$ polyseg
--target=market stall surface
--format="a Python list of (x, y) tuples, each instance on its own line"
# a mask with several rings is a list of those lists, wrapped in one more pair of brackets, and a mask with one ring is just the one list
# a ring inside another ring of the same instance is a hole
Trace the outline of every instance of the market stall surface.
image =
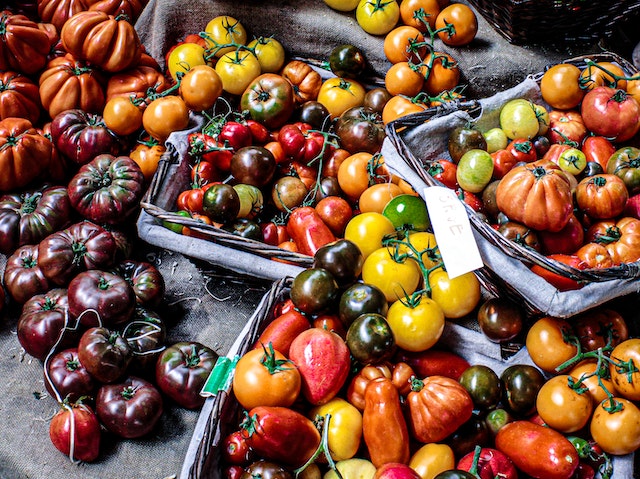
[[(25, 355), (16, 337), (17, 308), (9, 307), (2, 315), (0, 326), (0, 447), (0, 479), (116, 478), (159, 479), (178, 476), (200, 412), (182, 409), (167, 401), (159, 426), (146, 438), (125, 440), (104, 434), (99, 460), (89, 464), (73, 464), (55, 449), (48, 438), (49, 421), (59, 406), (45, 391), (41, 362)], [(160, 60), (170, 45), (188, 33), (200, 31), (209, 19), (222, 14), (232, 14), (257, 35), (274, 35), (294, 54), (321, 59), (335, 46), (342, 43), (351, 43), (363, 47), (376, 73), (383, 72), (387, 66), (382, 51), (382, 37), (371, 37), (360, 30), (352, 15), (332, 11), (321, 1), (237, 2), (195, 0), (188, 2), (152, 1), (140, 17), (137, 28), (149, 52)], [(167, 344), (182, 340), (198, 341), (225, 355), (243, 326), (270, 285), (269, 281), (238, 276), (206, 264), (190, 260), (180, 254), (161, 250), (139, 242), (136, 246), (135, 259), (150, 261), (160, 268), (167, 285), (164, 307), (159, 312), (168, 325)], [(454, 50), (460, 64), (469, 97), (482, 97), (515, 85), (528, 75), (540, 72), (548, 65), (566, 58), (607, 49), (629, 58), (639, 36), (626, 26), (598, 43), (557, 46), (513, 46), (479, 17), (479, 34), (471, 45)], [(4, 271), (6, 258), (0, 256), (0, 271)]]

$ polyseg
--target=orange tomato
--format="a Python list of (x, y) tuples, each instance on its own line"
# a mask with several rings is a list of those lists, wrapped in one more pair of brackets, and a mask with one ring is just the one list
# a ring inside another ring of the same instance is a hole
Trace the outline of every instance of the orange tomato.
[(579, 79), (581, 75), (580, 69), (574, 65), (567, 63), (563, 63), (552, 66), (543, 75), (540, 84), (541, 93), (543, 98), (552, 108), (560, 110), (568, 110), (575, 107), (581, 102), (586, 92), (580, 86)]
[[(477, 17), (470, 7), (461, 3), (453, 3), (441, 10), (436, 19), (435, 26), (438, 31), (438, 36), (443, 43), (450, 46), (461, 46), (469, 44), (476, 36), (478, 29)], [(452, 27), (447, 26), (452, 25)]]
[[(435, 52), (432, 55), (431, 68), (424, 82), (424, 89), (428, 94), (433, 96), (438, 95), (444, 91), (452, 90), (458, 85), (460, 78), (460, 71), (457, 63), (450, 54)], [(429, 63), (429, 58), (426, 63)]]
[(435, 27), (435, 21), (441, 9), (439, 2), (436, 0), (403, 0), (400, 4), (400, 14), (402, 22), (406, 25), (414, 27), (423, 32), (427, 31), (427, 23), (433, 30)]
[(397, 63), (410, 61), (418, 64), (424, 57), (427, 50), (426, 49), (425, 39), (421, 31), (413, 26), (401, 25), (394, 29), (385, 36), (383, 47), (384, 53), (387, 59), (393, 64)]
[(401, 95), (395, 95), (386, 103), (383, 109), (382, 116), (383, 123), (386, 124), (403, 116), (414, 113), (426, 110), (429, 106), (427, 104), (416, 101)]
[(393, 183), (380, 183), (368, 187), (361, 195), (358, 201), (359, 209), (362, 213), (371, 211), (381, 213), (388, 202), (393, 198), (403, 193), (402, 189), (397, 185)]
[(405, 61), (393, 64), (387, 71), (385, 77), (385, 87), (391, 95), (403, 95), (411, 97), (415, 96), (422, 90), (424, 82), (424, 77), (420, 72), (418, 67)]

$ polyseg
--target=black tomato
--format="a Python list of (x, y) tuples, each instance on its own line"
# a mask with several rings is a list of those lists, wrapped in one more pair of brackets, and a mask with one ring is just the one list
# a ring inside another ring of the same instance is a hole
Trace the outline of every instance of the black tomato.
[(347, 286), (355, 282), (359, 276), (362, 270), (362, 266), (364, 262), (364, 258), (360, 250), (356, 244), (349, 240), (345, 239), (341, 239), (323, 246), (315, 253), (313, 267), (318, 268), (324, 268), (332, 274), (339, 286)]
[(298, 274), (293, 280), (290, 293), (290, 297), (294, 305), (302, 312), (308, 314), (317, 314), (328, 310), (336, 300), (338, 292), (338, 286), (335, 279), (331, 273), (325, 269), (321, 268), (309, 268)]
[(355, 283), (342, 293), (339, 303), (338, 309), (339, 317), (346, 329), (350, 326), (356, 318), (365, 313), (376, 313), (385, 316), (389, 307), (384, 293), (377, 287), (373, 285), (365, 283)]
[(536, 409), (536, 400), (538, 392), (545, 382), (545, 378), (540, 370), (533, 366), (525, 364), (518, 364), (507, 367), (500, 376), (502, 384), (503, 394), (502, 400), (504, 408), (517, 416), (523, 417), (533, 414)]
[(272, 153), (268, 149), (256, 145), (239, 148), (233, 155), (231, 159), (230, 168), (231, 173), (238, 183), (248, 184), (259, 188), (270, 183), (274, 175), (276, 168), (276, 162)]
[(367, 67), (367, 61), (363, 52), (356, 46), (349, 44), (343, 44), (335, 47), (331, 52), (329, 56), (329, 66), (331, 70), (336, 76), (344, 78), (356, 78), (363, 74)]
[(351, 324), (347, 331), (346, 340), (347, 345), (354, 359), (363, 364), (369, 364), (381, 362), (391, 358), (395, 352), (396, 348), (395, 338), (390, 326), (383, 315), (375, 313), (366, 313), (357, 317)]
[(235, 189), (230, 185), (221, 183), (212, 185), (205, 193), (203, 199), (203, 211), (212, 221), (223, 224), (227, 223), (235, 219), (240, 210), (240, 199)]
[(484, 365), (477, 364), (470, 367), (463, 372), (459, 379), (460, 384), (465, 388), (472, 398), (475, 408), (484, 410), (491, 409), (497, 406), (501, 398), (502, 393), (500, 379), (496, 373), (490, 368)]
[(456, 165), (464, 153), (473, 149), (487, 150), (487, 145), (485, 137), (478, 129), (468, 126), (461, 126), (453, 129), (448, 138), (448, 150), (453, 161)]
[(508, 299), (499, 297), (488, 299), (479, 307), (477, 315), (478, 322), (481, 330), (490, 341), (499, 342), (508, 341), (516, 337), (522, 331), (524, 317), (524, 313), (518, 305)]

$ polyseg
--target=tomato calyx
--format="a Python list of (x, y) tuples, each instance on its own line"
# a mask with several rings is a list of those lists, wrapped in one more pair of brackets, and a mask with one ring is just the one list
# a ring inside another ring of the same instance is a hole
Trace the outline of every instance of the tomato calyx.
[(613, 243), (617, 241), (622, 237), (622, 233), (617, 226), (611, 226), (607, 228), (605, 234), (596, 234), (595, 238), (594, 238), (593, 242), (601, 244), (608, 244)]
[(316, 419), (314, 423), (321, 433), (321, 440), (315, 452), (311, 456), (305, 464), (294, 470), (294, 477), (297, 477), (319, 458), (323, 454), (331, 470), (336, 474), (338, 479), (344, 479), (334, 460), (330, 452), (329, 443), (329, 435), (330, 423), (332, 415), (328, 412), (327, 414)]
[(264, 353), (259, 362), (266, 368), (269, 374), (273, 375), (279, 372), (288, 370), (295, 369), (295, 366), (289, 367), (285, 367), (285, 365), (293, 365), (292, 361), (288, 359), (276, 359), (275, 351), (271, 342), (269, 342), (267, 346), (262, 345)]

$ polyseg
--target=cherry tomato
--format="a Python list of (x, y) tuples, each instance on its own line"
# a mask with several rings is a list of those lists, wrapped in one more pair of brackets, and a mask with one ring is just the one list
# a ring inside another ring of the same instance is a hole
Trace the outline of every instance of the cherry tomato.
[(618, 395), (630, 400), (635, 401), (640, 400), (640, 338), (631, 338), (622, 342), (616, 346), (611, 353), (610, 357), (613, 362), (609, 364), (609, 369), (614, 387)]
[(396, 261), (393, 256), (394, 248), (382, 247), (372, 252), (367, 256), (363, 265), (362, 274), (362, 280), (381, 289), (390, 303), (411, 294), (416, 291), (421, 279), (421, 274), (416, 262), (408, 258), (401, 261)]
[(445, 322), (444, 312), (437, 302), (431, 299), (426, 295), (420, 295), (418, 305), (410, 304), (404, 301), (396, 301), (390, 306), (386, 316), (388, 322), (393, 332), (397, 345), (404, 350), (416, 352), (423, 351), (432, 347), (440, 338), (444, 330)]
[(436, 0), (402, 0), (400, 4), (400, 15), (403, 24), (417, 28), (420, 32), (427, 32), (427, 23), (433, 30), (435, 27), (435, 21), (441, 9), (439, 2)]
[(357, 245), (361, 251), (365, 259), (373, 252), (382, 247), (382, 241), (385, 236), (393, 234), (395, 229), (391, 221), (380, 213), (371, 212), (355, 215), (347, 224), (345, 230), (344, 237)]
[(384, 53), (386, 57), (392, 64), (409, 61), (415, 64), (419, 63), (424, 58), (426, 50), (425, 41), (423, 34), (418, 28), (411, 26), (405, 24), (397, 27), (390, 31), (385, 37), (383, 45)]
[(245, 45), (247, 38), (246, 28), (235, 18), (227, 15), (221, 15), (210, 20), (205, 27), (206, 38), (207, 44), (209, 49), (213, 50), (216, 57), (221, 57), (225, 54), (233, 51), (237, 49), (238, 45)]
[(435, 26), (438, 31), (438, 36), (443, 43), (450, 46), (461, 46), (469, 44), (476, 36), (478, 29), (477, 17), (471, 8), (465, 4), (456, 2), (442, 9), (436, 18)]
[(400, 17), (400, 8), (398, 4), (395, 0), (360, 0), (356, 8), (356, 21), (365, 32), (374, 35), (384, 35), (390, 32), (396, 25)]
[(451, 279), (448, 274), (443, 268), (439, 268), (429, 274), (428, 282), (431, 289), (431, 297), (442, 309), (446, 318), (453, 319), (461, 318), (471, 313), (479, 303), (481, 296), (481, 290), (479, 281), (473, 272), (469, 272)]
[(364, 102), (366, 91), (364, 87), (355, 80), (336, 77), (332, 77), (323, 82), (318, 93), (317, 101), (326, 107), (332, 118), (338, 117), (344, 112), (352, 107), (361, 106)]
[(424, 77), (420, 72), (418, 67), (406, 61), (400, 61), (392, 65), (387, 71), (385, 75), (385, 89), (392, 95), (403, 95), (411, 97), (415, 96), (422, 90), (424, 82)]
[(259, 62), (255, 55), (250, 50), (235, 50), (224, 54), (216, 63), (215, 69), (222, 81), (223, 90), (233, 95), (241, 95), (253, 80), (259, 76), (261, 72), (261, 67)]

